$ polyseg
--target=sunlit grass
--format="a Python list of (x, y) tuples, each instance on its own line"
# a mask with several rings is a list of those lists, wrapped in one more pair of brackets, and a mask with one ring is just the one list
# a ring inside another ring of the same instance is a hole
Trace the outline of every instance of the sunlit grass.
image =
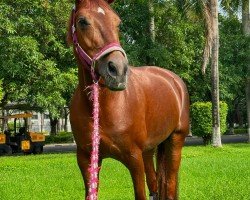
[[(185, 147), (183, 151), (183, 157), (180, 176), (180, 182), (179, 191), (181, 200), (211, 200), (239, 200), (248, 200), (250, 188), (249, 186), (250, 180), (250, 149), (248, 144), (239, 144), (235, 145), (224, 145), (223, 149), (202, 146), (196, 147)], [(15, 199), (26, 200), (74, 200), (83, 199), (84, 189), (81, 176), (76, 161), (75, 154), (71, 153), (67, 154), (52, 154), (32, 156), (0, 157), (0, 200), (11, 200)], [(120, 163), (111, 159), (106, 159), (103, 163), (100, 178), (100, 188), (99, 199), (104, 200), (128, 200), (133, 199), (133, 188), (130, 176), (128, 170)]]

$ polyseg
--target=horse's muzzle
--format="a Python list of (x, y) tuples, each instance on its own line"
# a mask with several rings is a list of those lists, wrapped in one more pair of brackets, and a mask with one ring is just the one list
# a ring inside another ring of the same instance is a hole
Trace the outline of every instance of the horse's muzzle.
[(126, 89), (128, 74), (129, 70), (128, 63), (127, 59), (119, 52), (118, 53), (117, 51), (112, 53), (106, 57), (100, 60), (98, 64), (98, 71), (104, 80), (104, 84), (111, 90), (116, 91), (120, 91)]

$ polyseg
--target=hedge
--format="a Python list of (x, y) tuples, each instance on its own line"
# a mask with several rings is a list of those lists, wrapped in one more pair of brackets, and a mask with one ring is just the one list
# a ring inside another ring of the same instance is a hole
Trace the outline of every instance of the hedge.
[[(248, 130), (245, 128), (238, 128), (234, 129), (234, 134), (247, 134)], [(229, 131), (228, 130), (228, 132), (229, 132)]]
[[(211, 140), (212, 136), (212, 103), (210, 102), (196, 102), (191, 105), (191, 126), (192, 134), (203, 138), (204, 144), (208, 144)], [(220, 122), (221, 134), (223, 134), (226, 132), (227, 128), (226, 120), (227, 116), (228, 108), (227, 104), (224, 102), (220, 102)]]
[(52, 136), (53, 135), (46, 136), (45, 142), (46, 144), (59, 143), (70, 143), (74, 142), (74, 140), (73, 136), (71, 132), (61, 132), (57, 134), (58, 135)]

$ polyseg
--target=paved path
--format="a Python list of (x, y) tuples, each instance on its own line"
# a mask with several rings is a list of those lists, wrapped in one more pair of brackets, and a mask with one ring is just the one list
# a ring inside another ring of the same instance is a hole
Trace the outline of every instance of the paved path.
[[(67, 144), (55, 144), (45, 145), (44, 148), (44, 153), (63, 153), (74, 152), (76, 151), (76, 147), (75, 143), (71, 143)], [(243, 134), (245, 135), (223, 135), (222, 138), (222, 142), (223, 144), (234, 143), (243, 143), (247, 142), (248, 138), (247, 134)], [(202, 138), (201, 138), (194, 136), (192, 137), (187, 137), (186, 139), (185, 146), (192, 146), (199, 145), (203, 145), (203, 143)]]
[[(248, 140), (248, 135), (246, 134), (242, 135), (223, 135), (221, 139), (222, 139), (222, 144), (237, 143), (246, 143)], [(202, 138), (194, 136), (192, 137), (187, 137), (186, 139), (185, 146), (192, 146), (199, 145), (203, 145), (203, 141)]]

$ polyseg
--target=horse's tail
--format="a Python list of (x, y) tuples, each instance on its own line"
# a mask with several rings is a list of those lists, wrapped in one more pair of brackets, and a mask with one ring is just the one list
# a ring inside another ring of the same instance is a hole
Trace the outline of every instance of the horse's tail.
[[(158, 190), (159, 200), (174, 199), (178, 199), (178, 174), (181, 158), (181, 151), (184, 144), (185, 139), (185, 135), (174, 135), (172, 132), (172, 135), (160, 144), (158, 145), (157, 150), (157, 172)], [(174, 139), (172, 138), (175, 137)]]
[(167, 166), (166, 155), (166, 141), (165, 141), (158, 145), (157, 150), (157, 172), (158, 190), (159, 200), (165, 200), (167, 195), (166, 193), (167, 175), (167, 171), (166, 164)]

